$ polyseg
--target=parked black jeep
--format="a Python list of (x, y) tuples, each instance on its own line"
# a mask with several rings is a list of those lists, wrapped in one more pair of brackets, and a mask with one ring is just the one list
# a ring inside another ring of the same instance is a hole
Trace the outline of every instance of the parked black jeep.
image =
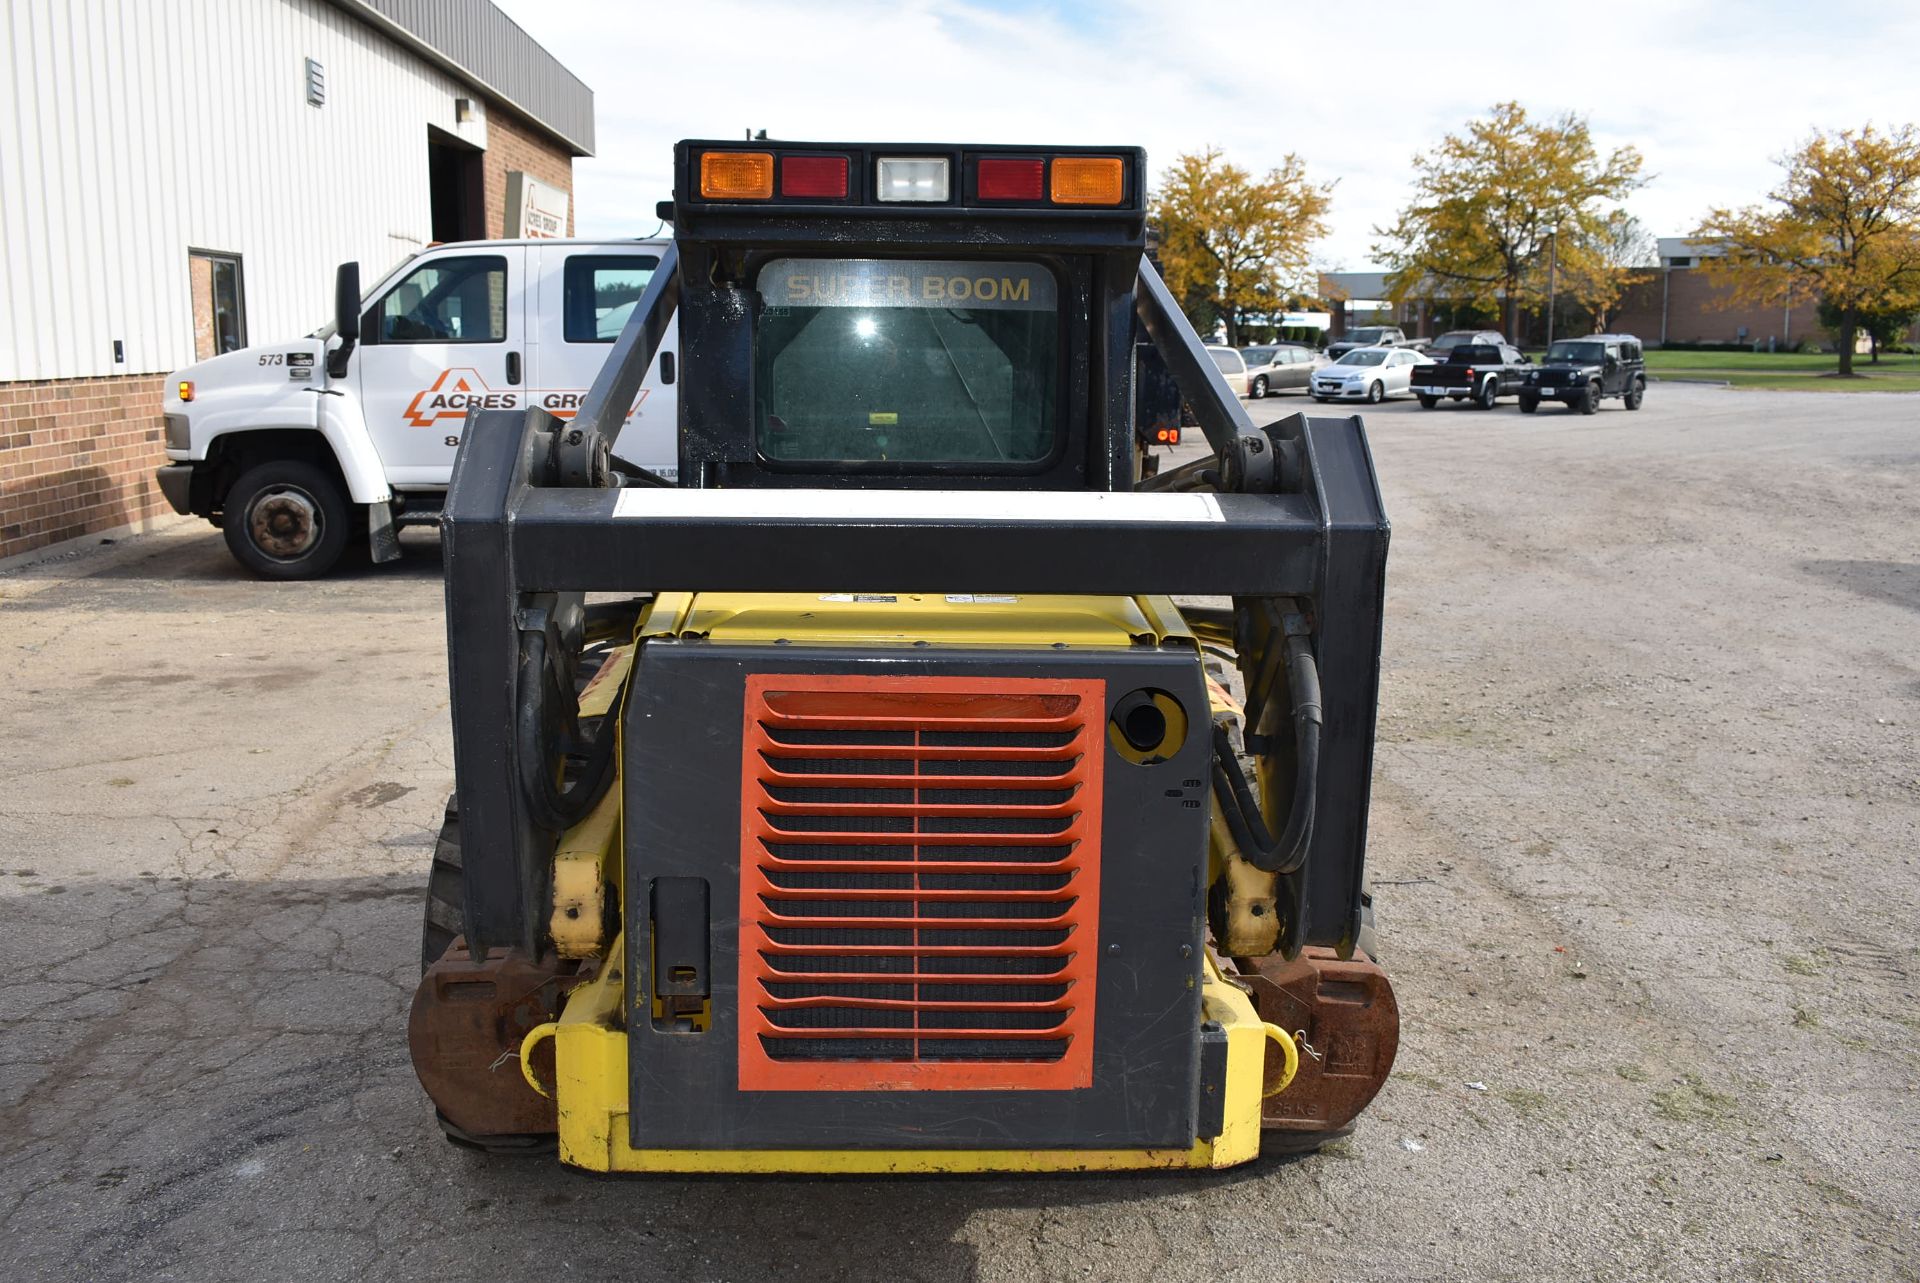
[(1596, 334), (1579, 339), (1554, 341), (1542, 362), (1528, 374), (1519, 391), (1519, 408), (1526, 413), (1536, 412), (1542, 400), (1559, 400), (1587, 415), (1596, 412), (1602, 398), (1621, 397), (1629, 410), (1640, 409), (1645, 389), (1645, 367), (1640, 340), (1630, 335)]

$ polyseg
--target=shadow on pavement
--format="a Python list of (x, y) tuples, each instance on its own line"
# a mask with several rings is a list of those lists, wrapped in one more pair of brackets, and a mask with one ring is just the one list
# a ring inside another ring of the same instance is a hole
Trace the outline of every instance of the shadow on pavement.
[[(133, 580), (149, 579), (232, 583), (271, 582), (257, 579), (232, 558), (219, 530), (201, 524), (187, 535), (178, 535), (143, 554), (131, 547), (129, 554), (98, 570), (81, 572), (82, 579)], [(333, 570), (317, 583), (346, 583), (382, 579), (438, 581), (441, 577), (440, 541), (436, 530), (410, 530), (401, 534), (402, 559), (382, 565), (372, 564), (363, 541), (350, 544)]]
[(395, 842), (419, 850), (421, 874), (260, 882), (139, 877), (56, 886), (27, 869), (0, 869), (0, 968), (15, 979), (1, 1013), (13, 1056), (0, 1077), (0, 1184), (22, 1277), (250, 1277), (262, 1243), (295, 1244), (309, 1276), (557, 1276), (559, 1265), (632, 1277), (974, 1279), (980, 1264), (964, 1232), (982, 1210), (994, 1224), (1067, 1207), (1203, 1196), (1272, 1170), (1271, 1162), (1229, 1173), (1013, 1178), (601, 1177), (564, 1168), (553, 1158), (488, 1158), (444, 1143), (410, 1069), (405, 1038), (430, 837), (424, 829)]
[(1887, 561), (1851, 560), (1811, 560), (1800, 563), (1800, 569), (1823, 582), (1836, 583), (1864, 597), (1894, 604), (1911, 610), (1920, 611), (1920, 562), (1906, 563)]

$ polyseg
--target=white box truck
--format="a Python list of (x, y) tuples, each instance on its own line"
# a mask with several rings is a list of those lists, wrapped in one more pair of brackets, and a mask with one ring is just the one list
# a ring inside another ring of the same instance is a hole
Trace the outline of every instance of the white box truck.
[[(437, 523), (468, 409), (541, 407), (562, 418), (572, 418), (659, 263), (665, 240), (555, 240), (448, 242), (411, 255), (362, 297), (356, 263), (341, 267), (334, 323), (304, 339), (234, 350), (171, 374), (162, 418), (168, 465), (158, 470), (159, 487), (176, 512), (204, 517), (222, 529), (233, 556), (258, 575), (284, 579), (312, 578), (328, 571), (356, 538), (365, 537), (375, 562), (399, 557), (396, 527)], [(620, 442), (622, 458), (669, 479), (677, 474), (673, 375), (675, 339), (671, 330), (633, 406)]]

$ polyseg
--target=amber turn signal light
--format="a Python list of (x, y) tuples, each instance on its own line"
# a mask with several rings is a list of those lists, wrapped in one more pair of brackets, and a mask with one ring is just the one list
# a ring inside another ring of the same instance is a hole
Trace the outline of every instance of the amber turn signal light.
[(700, 195), (708, 199), (770, 199), (773, 193), (774, 179), (774, 159), (770, 152), (704, 152), (700, 160)]
[(1120, 205), (1124, 199), (1124, 161), (1118, 157), (1063, 157), (1054, 158), (1051, 167), (1051, 201), (1056, 204), (1091, 205)]
[(193, 381), (181, 380), (178, 384), (178, 399), (183, 402), (192, 402), (195, 394), (195, 387)]

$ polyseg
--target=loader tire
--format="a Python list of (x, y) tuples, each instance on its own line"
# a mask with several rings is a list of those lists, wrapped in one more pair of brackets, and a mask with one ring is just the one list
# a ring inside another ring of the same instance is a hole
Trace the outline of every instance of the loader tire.
[(430, 965), (441, 958), (456, 938), (464, 934), (464, 874), (461, 853), (459, 820), (455, 798), (450, 796), (445, 809), (443, 824), (437, 839), (428, 880), (423, 927), (421, 969), (423, 974)]

